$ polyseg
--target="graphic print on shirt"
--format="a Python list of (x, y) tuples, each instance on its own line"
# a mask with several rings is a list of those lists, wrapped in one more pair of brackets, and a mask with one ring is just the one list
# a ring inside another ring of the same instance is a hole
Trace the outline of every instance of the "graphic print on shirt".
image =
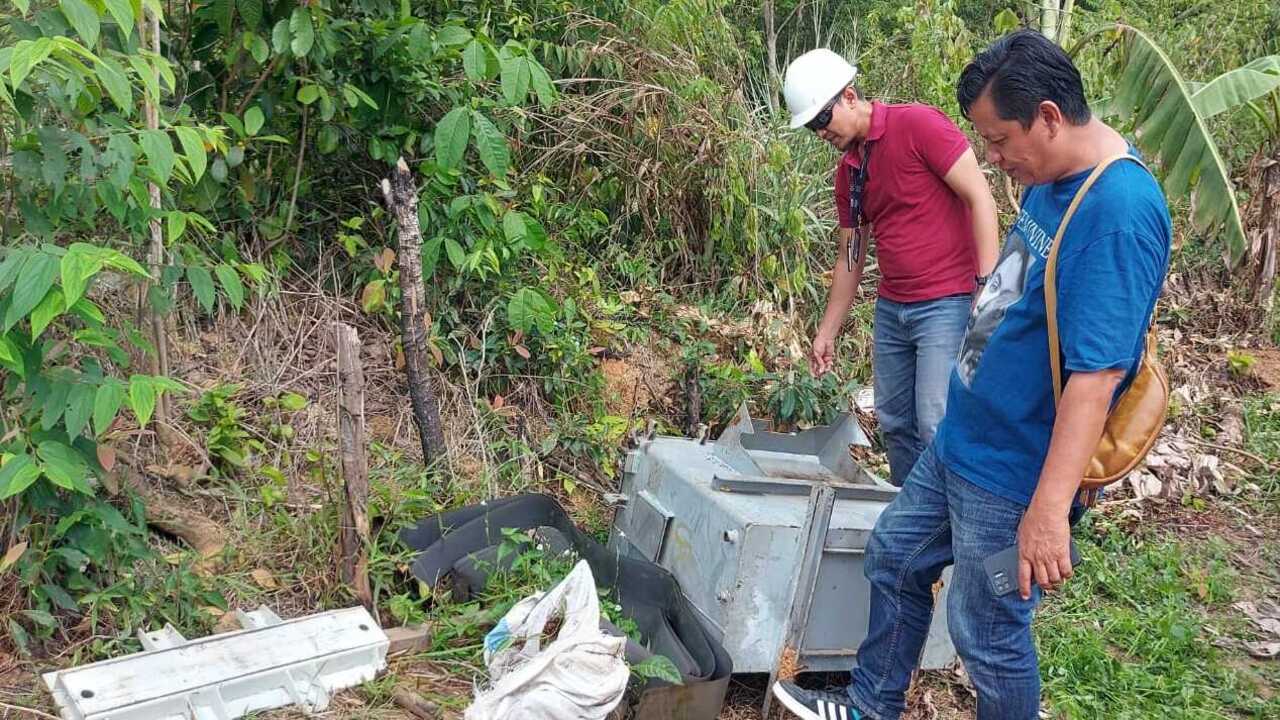
[(1032, 252), (1045, 259), (1052, 239), (1026, 212), (1021, 212), (1006, 238), (998, 264), (979, 297), (971, 314), (956, 365), (957, 374), (966, 388), (971, 388), (972, 380), (990, 339), (1003, 320), (1009, 308), (1023, 298), (1034, 263)]

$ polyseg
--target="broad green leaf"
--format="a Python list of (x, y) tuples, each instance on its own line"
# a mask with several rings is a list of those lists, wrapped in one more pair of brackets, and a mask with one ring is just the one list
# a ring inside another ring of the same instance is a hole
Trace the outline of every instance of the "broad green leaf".
[(545, 68), (530, 56), (527, 60), (529, 67), (531, 84), (543, 109), (549, 109), (554, 103), (556, 99), (556, 91), (553, 83)]
[(290, 47), (290, 40), (289, 21), (286, 19), (281, 19), (274, 27), (272, 33), (272, 48), (278, 54), (283, 54), (289, 51)]
[(19, 11), (21, 15), (25, 15), (29, 10), (30, 4), (30, 0), (13, 0), (13, 3)]
[(466, 257), (465, 252), (458, 242), (451, 238), (446, 238), (444, 242), (447, 256), (455, 269), (461, 269), (465, 262)]
[(237, 5), (239, 12), (247, 27), (255, 30), (261, 23), (263, 15), (263, 0), (238, 0)]
[(240, 310), (244, 302), (244, 288), (240, 276), (232, 266), (223, 263), (214, 267), (214, 273), (231, 303), (236, 310)]
[(291, 38), (290, 48), (295, 57), (305, 57), (311, 49), (314, 43), (314, 30), (310, 10), (302, 6), (295, 8), (290, 18), (289, 27)]
[(452, 25), (448, 25), (440, 28), (437, 34), (437, 41), (442, 45), (446, 47), (461, 47), (471, 41), (473, 36), (470, 31), (462, 27)]
[(40, 477), (40, 468), (28, 454), (24, 453), (10, 458), (0, 469), (0, 500), (4, 500), (24, 491)]
[(340, 134), (337, 128), (332, 125), (325, 125), (319, 131), (317, 137), (317, 148), (323, 154), (330, 154), (336, 150), (340, 141)]
[(81, 297), (87, 288), (89, 280), (101, 269), (101, 263), (94, 260), (76, 247), (72, 246), (60, 260), (60, 269), (62, 292), (68, 306), (74, 305)]
[(1225, 236), (1227, 261), (1233, 264), (1243, 257), (1247, 248), (1246, 237), (1229, 170), (1192, 98), (1186, 83), (1166, 53), (1145, 33), (1129, 26), (1116, 25), (1124, 39), (1124, 68), (1111, 105), (1124, 121), (1133, 118), (1138, 146), (1148, 161), (1156, 165), (1166, 194), (1171, 198), (1179, 198), (1190, 192), (1194, 228), (1205, 233), (1220, 229)]
[(16, 110), (17, 109), (12, 96), (3, 78), (0, 78), (0, 100), (12, 110)]
[(40, 425), (43, 430), (48, 431), (55, 427), (66, 411), (66, 404), (72, 385), (68, 382), (58, 379), (50, 382), (48, 391), (45, 395), (41, 409)]
[(11, 248), (0, 262), (0, 292), (6, 290), (14, 282), (32, 250), (27, 247)]
[(59, 259), (47, 253), (38, 251), (28, 256), (16, 280), (10, 302), (0, 333), (7, 332), (21, 319), (27, 316), (44, 298), (52, 286), (59, 270)]
[(92, 490), (87, 481), (89, 473), (88, 465), (76, 450), (62, 443), (54, 441), (44, 441), (37, 446), (37, 454), (46, 477), (57, 486), (92, 496)]
[(101, 254), (102, 261), (104, 265), (120, 270), (131, 273), (139, 277), (149, 277), (149, 273), (138, 262), (114, 249), (109, 249), (103, 248)]
[(528, 61), (523, 56), (515, 56), (504, 50), (500, 56), (501, 74), (501, 84), (504, 97), (509, 105), (520, 105), (528, 94), (530, 83), (530, 69)]
[(132, 88), (122, 66), (111, 58), (101, 58), (96, 67), (96, 74), (99, 81), (110, 96), (115, 105), (127, 116), (131, 114), (133, 109)]
[(143, 84), (146, 95), (154, 102), (159, 102), (161, 95), (159, 78), (153, 66), (143, 57), (136, 55), (130, 55), (128, 59), (130, 65)]
[(88, 425), (94, 408), (95, 390), (93, 386), (82, 382), (75, 384), (68, 397), (66, 413), (64, 417), (68, 435), (72, 438), (77, 438)]
[(118, 26), (122, 34), (127, 38), (133, 30), (135, 23), (135, 15), (133, 5), (129, 0), (105, 0), (106, 7)]
[(95, 395), (93, 409), (93, 425), (95, 436), (100, 437), (109, 427), (115, 418), (125, 398), (125, 385), (115, 378), (107, 378), (99, 387)]
[(128, 395), (129, 406), (137, 419), (139, 427), (145, 427), (149, 422), (155, 409), (157, 397), (156, 388), (151, 377), (140, 375), (132, 375), (129, 382)]
[(212, 275), (206, 268), (198, 266), (189, 266), (186, 270), (186, 275), (198, 302), (207, 314), (212, 314), (215, 300), (215, 289)]
[(506, 176), (510, 163), (510, 153), (508, 143), (506, 138), (487, 117), (477, 111), (473, 111), (473, 135), (476, 147), (482, 162), (493, 175), (500, 177)]
[(46, 37), (35, 40), (21, 40), (14, 45), (10, 61), (9, 71), (14, 91), (20, 89), (22, 83), (34, 68), (50, 56), (54, 46), (53, 41)]
[(185, 232), (187, 224), (187, 218), (185, 213), (177, 210), (167, 212), (166, 216), (167, 242), (171, 244), (177, 241)]
[(1228, 110), (1234, 109), (1280, 89), (1280, 55), (1272, 55), (1259, 58), (1243, 66), (1224, 73), (1193, 91), (1193, 101), (1202, 118), (1207, 119)]
[(82, 298), (70, 306), (69, 310), (84, 320), (87, 325), (94, 328), (101, 327), (105, 322), (105, 316), (100, 308), (94, 303), (86, 298)]
[(160, 179), (161, 184), (166, 184), (171, 176), (176, 159), (176, 155), (171, 141), (167, 133), (161, 130), (145, 130), (140, 133), (140, 144), (146, 157)]
[(20, 377), (25, 377), (25, 368), (20, 351), (16, 344), (4, 335), (0, 335), (0, 366), (6, 367)]
[(287, 392), (280, 396), (280, 406), (285, 410), (295, 412), (304, 409), (308, 404), (308, 399), (304, 396), (295, 392)]
[(463, 53), (463, 60), (465, 75), (473, 82), (478, 82), (487, 79), (488, 73), (487, 65), (488, 61), (487, 52), (479, 38), (474, 38), (466, 47)]
[(171, 93), (176, 91), (176, 76), (170, 62), (163, 56), (148, 52), (144, 54), (150, 61), (155, 70), (168, 88)]
[(230, 36), (234, 18), (235, 6), (235, 0), (210, 0), (206, 6), (208, 14), (216, 23), (218, 27), (220, 36), (226, 38)]
[(549, 333), (554, 329), (555, 315), (555, 309), (543, 293), (533, 288), (526, 287), (518, 291), (513, 295), (508, 304), (508, 320), (511, 327), (527, 333), (536, 328), (544, 334)]
[(993, 26), (997, 35), (1004, 35), (1016, 29), (1021, 26), (1021, 20), (1017, 14), (1011, 9), (1005, 8), (995, 15), (993, 19)]
[(207, 157), (203, 141), (199, 132), (194, 128), (183, 126), (176, 126), (174, 130), (183, 149), (183, 153), (192, 173), (192, 184), (198, 181), (203, 175), (207, 167)]
[(57, 287), (52, 287), (37, 306), (33, 309), (30, 316), (31, 334), (33, 340), (38, 338), (53, 320), (64, 312), (66, 308), (62, 291)]
[(264, 124), (265, 120), (263, 111), (260, 107), (254, 106), (247, 110), (244, 117), (244, 127), (245, 131), (248, 136), (255, 136), (260, 131)]
[(97, 11), (91, 7), (83, 0), (60, 0), (59, 5), (62, 12), (88, 49), (96, 46), (100, 31), (100, 18)]
[(321, 87), (313, 84), (309, 84), (301, 87), (297, 92), (296, 99), (304, 105), (312, 105), (320, 96)]
[(422, 277), (428, 279), (433, 276), (438, 263), (440, 253), (443, 243), (443, 238), (438, 235), (423, 243), (421, 255), (422, 271)]
[(464, 107), (455, 107), (446, 114), (436, 126), (434, 137), (436, 159), (438, 164), (447, 168), (457, 168), (461, 164), (471, 132), (471, 124), (470, 111)]
[(525, 216), (522, 212), (513, 210), (506, 213), (503, 219), (503, 225), (504, 235), (508, 242), (514, 243), (522, 243), (526, 238), (528, 233)]
[(261, 65), (266, 63), (270, 55), (271, 50), (270, 46), (263, 37), (255, 33), (246, 32), (244, 42), (245, 47), (256, 62)]
[(386, 294), (385, 281), (382, 279), (376, 279), (367, 284), (361, 294), (361, 307), (367, 313), (372, 313), (380, 309), (385, 301)]
[(683, 676), (673, 661), (664, 655), (654, 654), (642, 661), (631, 666), (630, 671), (640, 677), (646, 679), (655, 678), (676, 685), (683, 685)]

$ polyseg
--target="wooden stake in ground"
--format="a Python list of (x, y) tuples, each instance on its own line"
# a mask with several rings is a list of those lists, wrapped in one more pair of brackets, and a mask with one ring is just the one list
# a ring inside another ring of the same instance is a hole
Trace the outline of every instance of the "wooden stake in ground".
[(355, 329), (342, 323), (334, 323), (334, 334), (337, 351), (339, 379), (338, 420), (342, 472), (346, 496), (340, 528), (340, 549), (339, 568), (342, 581), (351, 586), (362, 604), (371, 612), (375, 611), (368, 575), (368, 547), (370, 532), (367, 508), (369, 489), (365, 437), (364, 398), (365, 384), (360, 357), (360, 341)]
[(419, 224), (417, 192), (407, 163), (400, 157), (391, 178), (383, 180), (381, 186), (387, 206), (396, 219), (398, 230), (398, 259), (400, 267), (402, 341), (404, 346), (405, 362), (414, 418), (421, 440), (424, 464), (429, 464), (444, 453), (445, 447), (437, 396), (431, 385), (427, 344), (430, 321), (425, 306), (425, 292), (422, 275), (421, 260), (422, 235)]

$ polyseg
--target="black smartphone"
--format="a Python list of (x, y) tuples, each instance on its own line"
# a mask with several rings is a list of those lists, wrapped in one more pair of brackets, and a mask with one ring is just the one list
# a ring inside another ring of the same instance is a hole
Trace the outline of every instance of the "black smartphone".
[[(985, 559), (984, 564), (993, 592), (997, 596), (1002, 596), (1017, 589), (1019, 563), (1018, 546), (1015, 544)], [(1070, 559), (1073, 567), (1078, 565), (1081, 559), (1073, 539), (1069, 544)]]

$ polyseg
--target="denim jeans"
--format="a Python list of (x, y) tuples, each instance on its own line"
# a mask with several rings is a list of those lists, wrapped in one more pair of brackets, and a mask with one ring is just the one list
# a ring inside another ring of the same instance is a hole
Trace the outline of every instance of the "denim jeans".
[(872, 720), (897, 720), (905, 708), (904, 697), (927, 635), (933, 610), (932, 586), (947, 565), (954, 565), (946, 608), (951, 638), (978, 693), (977, 720), (1034, 720), (1038, 717), (1040, 688), (1037, 656), (1031, 633), (1032, 616), (1041, 594), (1034, 584), (1032, 598), (1024, 601), (1017, 591), (996, 597), (985, 572), (983, 559), (1014, 544), (1024, 507), (988, 492), (945, 469), (931, 446), (922, 454), (900, 492), (880, 516), (867, 545), (864, 572), (871, 586), (869, 631), (859, 649), (849, 691), (850, 699)]
[(966, 329), (971, 303), (970, 295), (957, 295), (922, 302), (900, 303), (881, 297), (876, 302), (873, 329), (874, 352), (873, 369), (876, 412), (886, 446), (890, 468), (889, 482), (900, 487), (919, 456), (932, 440), (937, 425), (944, 414), (950, 376)]

